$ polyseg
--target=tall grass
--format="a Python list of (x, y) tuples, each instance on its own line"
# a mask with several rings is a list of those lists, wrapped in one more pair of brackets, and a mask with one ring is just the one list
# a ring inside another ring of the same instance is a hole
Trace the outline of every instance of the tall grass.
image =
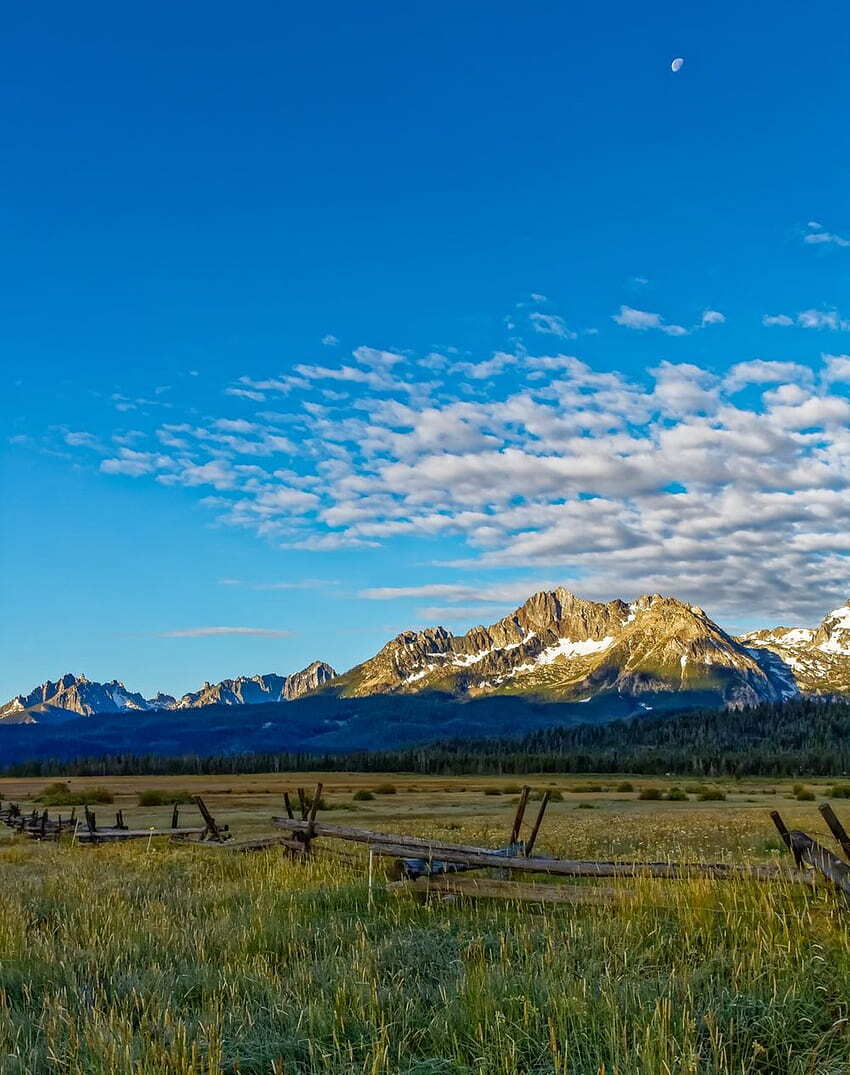
[(845, 913), (825, 893), (811, 896), (796, 886), (703, 881), (622, 883), (637, 896), (620, 909), (564, 906), (530, 912), (513, 905), (417, 904), (377, 886), (370, 900), (363, 874), (329, 858), (298, 865), (275, 851), (241, 857), (155, 843), (95, 848), (17, 845), (0, 850), (0, 1068), (4, 1075), (170, 1075), (320, 1073), (324, 1075), (708, 1075), (838, 1075), (849, 1070), (850, 944)]

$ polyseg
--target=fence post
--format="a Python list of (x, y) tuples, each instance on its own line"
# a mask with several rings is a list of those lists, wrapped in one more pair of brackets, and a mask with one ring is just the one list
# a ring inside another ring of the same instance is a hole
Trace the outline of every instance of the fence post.
[(543, 795), (538, 813), (530, 835), (525, 847), (524, 853), (526, 857), (530, 857), (534, 847), (551, 794), (550, 790), (546, 790)]
[(819, 807), (819, 811), (824, 819), (841, 848), (845, 857), (850, 861), (850, 837), (847, 833), (842, 824), (834, 812), (830, 804), (825, 802)]
[(510, 835), (509, 844), (515, 844), (518, 840), (524, 815), (530, 792), (530, 787), (526, 785), (522, 789), (513, 824)]

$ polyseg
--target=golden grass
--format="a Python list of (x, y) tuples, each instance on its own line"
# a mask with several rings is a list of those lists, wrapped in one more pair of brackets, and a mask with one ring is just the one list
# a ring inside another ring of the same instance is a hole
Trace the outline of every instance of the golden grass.
[[(561, 906), (538, 910), (498, 904), (416, 904), (377, 887), (370, 902), (364, 873), (328, 856), (297, 865), (275, 850), (241, 857), (163, 843), (87, 848), (23, 843), (2, 832), (0, 851), (0, 1072), (7, 1075), (207, 1075), (212, 1072), (344, 1075), (526, 1075), (844, 1075), (850, 1068), (850, 939), (846, 913), (825, 889), (814, 894), (782, 884), (624, 881), (637, 894), (625, 910)], [(790, 782), (726, 784), (727, 802), (639, 802), (640, 786), (674, 783), (634, 777), (635, 793), (568, 791), (588, 780), (545, 776), (527, 782), (562, 789), (565, 801), (551, 804), (538, 849), (569, 856), (785, 862), (767, 814), (776, 805), (790, 823), (827, 839), (815, 805), (793, 801)], [(446, 779), (355, 774), (235, 776), (231, 777), (95, 778), (116, 796), (98, 815), (122, 808), (133, 826), (166, 821), (170, 807), (138, 808), (138, 791), (169, 787), (201, 792), (214, 814), (241, 835), (268, 832), (283, 790), (323, 781), (331, 809), (322, 816), (347, 823), (494, 845), (504, 841), (514, 811), (510, 795), (486, 796), (494, 777)], [(0, 794), (7, 799), (35, 795), (48, 781), (1, 781)], [(352, 792), (391, 780), (399, 793), (353, 804)], [(613, 789), (620, 778), (598, 777), (592, 781)], [(334, 814), (335, 801), (357, 808)]]

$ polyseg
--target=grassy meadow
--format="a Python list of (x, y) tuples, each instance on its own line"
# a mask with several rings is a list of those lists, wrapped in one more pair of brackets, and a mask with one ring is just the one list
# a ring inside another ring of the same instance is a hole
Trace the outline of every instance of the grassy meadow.
[[(344, 844), (354, 863), (323, 853), (307, 864), (292, 862), (278, 849), (240, 856), (157, 840), (94, 848), (23, 841), (2, 828), (0, 840), (0, 1073), (14, 1075), (62, 1072), (71, 1075), (204, 1075), (208, 1073), (386, 1075), (688, 1075), (700, 1073), (846, 1075), (850, 1068), (850, 916), (830, 892), (777, 883), (627, 880), (615, 883), (637, 894), (626, 906), (526, 906), (480, 902), (415, 902), (378, 884), (368, 892), (364, 849)], [(613, 777), (547, 777), (524, 781), (555, 792), (536, 850), (571, 857), (790, 862), (768, 818), (770, 809), (834, 847), (815, 808), (831, 782), (741, 781), (698, 787), (695, 781)], [(100, 824), (108, 824), (119, 807), (133, 828), (168, 824), (170, 806), (138, 806), (141, 792), (202, 793), (213, 814), (239, 837), (273, 832), (268, 818), (281, 810), (281, 792), (323, 780), (329, 821), (494, 846), (506, 840), (521, 779), (509, 777), (429, 778), (415, 775), (304, 774), (69, 779), (71, 790), (105, 786), (115, 802), (96, 807)], [(2, 779), (0, 799), (31, 802), (50, 780)], [(640, 798), (652, 787), (664, 796), (675, 783), (687, 800)], [(181, 823), (195, 823), (195, 807), (181, 806)], [(354, 798), (389, 783), (394, 793)], [(850, 809), (839, 798), (833, 805), (848, 824)], [(726, 800), (697, 797), (720, 788)]]

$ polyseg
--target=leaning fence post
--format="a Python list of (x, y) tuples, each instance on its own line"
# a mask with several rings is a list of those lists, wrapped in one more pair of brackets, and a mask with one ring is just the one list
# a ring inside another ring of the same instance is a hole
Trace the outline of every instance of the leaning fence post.
[(845, 857), (850, 861), (850, 838), (841, 822), (836, 815), (829, 803), (823, 802), (818, 809), (828, 826), (833, 835), (839, 844)]
[(92, 843), (97, 842), (96, 827), (96, 820), (94, 812), (90, 810), (86, 804), (84, 804), (85, 818), (86, 823), (89, 833), (90, 839)]
[(530, 792), (530, 787), (526, 785), (522, 788), (509, 840), (509, 844), (515, 844), (518, 839), (525, 810)]
[(546, 790), (543, 794), (539, 810), (524, 851), (525, 857), (530, 857), (534, 847), (551, 794), (550, 790)]
[(308, 821), (308, 827), (303, 835), (304, 851), (305, 855), (309, 853), (315, 830), (315, 819), (319, 807), (323, 785), (320, 781), (315, 787), (312, 800), (306, 820)]
[(770, 816), (780, 836), (787, 847), (792, 850), (792, 846), (789, 831), (777, 809), (770, 812)]
[(201, 836), (201, 840), (209, 838), (219, 843), (223, 842), (222, 829), (216, 824), (215, 820), (206, 806), (201, 796), (197, 795), (193, 797), (206, 826), (204, 834)]

